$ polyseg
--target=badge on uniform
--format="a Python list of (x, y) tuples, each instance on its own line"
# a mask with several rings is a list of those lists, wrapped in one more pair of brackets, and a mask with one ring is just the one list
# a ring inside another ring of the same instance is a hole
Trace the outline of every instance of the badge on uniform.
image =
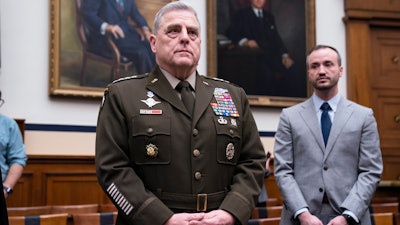
[(145, 100), (140, 100), (143, 102), (149, 107), (151, 108), (155, 105), (160, 103), (162, 103), (153, 99), (154, 95), (155, 94), (151, 91), (148, 91), (147, 93), (147, 97), (149, 97)]
[(150, 157), (151, 158), (156, 158), (158, 154), (158, 147), (155, 145), (151, 143), (147, 145), (146, 146), (146, 155)]
[(235, 148), (233, 143), (229, 143), (226, 148), (226, 157), (228, 160), (232, 160), (234, 156), (235, 152)]
[(226, 116), (239, 117), (239, 114), (234, 103), (230, 94), (227, 89), (219, 88), (215, 88), (214, 91), (214, 98), (216, 99), (216, 103), (214, 102), (210, 103), (211, 106), (215, 114), (215, 115), (222, 116)]

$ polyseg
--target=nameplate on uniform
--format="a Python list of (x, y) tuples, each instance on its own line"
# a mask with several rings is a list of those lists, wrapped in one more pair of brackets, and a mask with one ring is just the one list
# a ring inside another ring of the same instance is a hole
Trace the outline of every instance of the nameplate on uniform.
[(140, 114), (153, 115), (160, 115), (162, 114), (162, 110), (158, 110), (154, 109), (155, 110), (147, 109), (140, 109)]

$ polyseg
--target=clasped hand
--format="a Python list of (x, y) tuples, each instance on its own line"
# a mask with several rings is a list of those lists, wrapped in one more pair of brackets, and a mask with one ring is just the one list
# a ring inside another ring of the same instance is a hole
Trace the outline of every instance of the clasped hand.
[(178, 213), (173, 215), (165, 224), (166, 225), (233, 225), (235, 221), (234, 217), (229, 213), (223, 210), (219, 209), (220, 210), (215, 210), (205, 213)]

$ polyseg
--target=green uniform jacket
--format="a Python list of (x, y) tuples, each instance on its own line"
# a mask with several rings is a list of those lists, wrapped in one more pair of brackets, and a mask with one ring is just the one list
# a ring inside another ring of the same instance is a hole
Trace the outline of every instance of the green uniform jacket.
[[(223, 209), (234, 215), (241, 224), (246, 224), (260, 192), (263, 180), (266, 156), (244, 90), (228, 82), (197, 75), (195, 91), (196, 100), (193, 119), (188, 113), (184, 105), (158, 67), (153, 73), (121, 79), (108, 86), (105, 92), (98, 120), (96, 140), (96, 169), (100, 185), (119, 210), (117, 224), (162, 225), (174, 213), (204, 211)], [(219, 115), (222, 108), (233, 102), (237, 113)]]

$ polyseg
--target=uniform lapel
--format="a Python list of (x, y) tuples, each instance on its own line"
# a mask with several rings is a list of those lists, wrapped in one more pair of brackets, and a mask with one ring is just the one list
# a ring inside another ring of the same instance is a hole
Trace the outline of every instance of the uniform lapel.
[[(157, 97), (167, 102), (176, 108), (190, 117), (190, 115), (187, 110), (183, 103), (179, 98), (175, 91), (172, 87), (159, 68), (157, 68), (149, 77), (149, 82), (147, 85), (147, 89), (151, 90)], [(195, 109), (196, 111), (196, 106)]]
[(212, 87), (207, 81), (204, 77), (201, 76), (196, 74), (196, 97), (194, 110), (193, 119), (193, 124), (196, 124), (198, 120), (199, 120), (201, 116), (208, 107), (212, 99), (213, 95), (213, 91), (215, 87)]

